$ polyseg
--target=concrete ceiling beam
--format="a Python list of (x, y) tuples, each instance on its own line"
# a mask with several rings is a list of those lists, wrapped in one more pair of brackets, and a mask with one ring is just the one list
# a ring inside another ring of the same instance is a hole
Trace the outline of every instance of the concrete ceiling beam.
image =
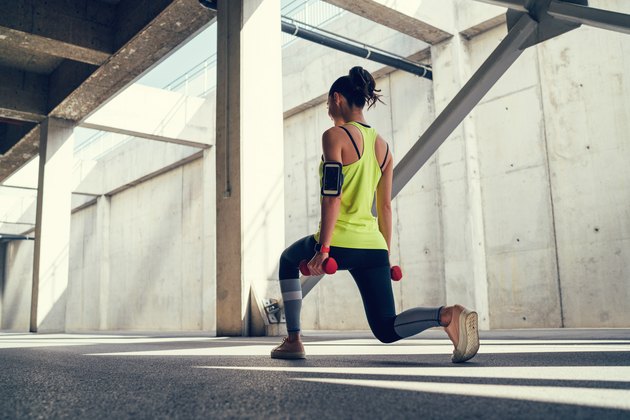
[(425, 42), (432, 45), (436, 44), (452, 37), (452, 32), (446, 29), (446, 24), (441, 22), (435, 22), (432, 16), (439, 16), (439, 13), (430, 13), (436, 7), (450, 7), (450, 4), (442, 1), (432, 1), (429, 7), (423, 2), (399, 2), (394, 4), (387, 0), (323, 0), (329, 3), (344, 9), (350, 12)]
[(23, 51), (28, 51), (39, 54), (51, 55), (60, 58), (74, 60), (95, 65), (99, 65), (105, 62), (110, 56), (109, 52), (100, 51), (37, 35), (4, 27), (0, 27), (0, 39), (4, 42), (19, 48)]
[(0, 117), (10, 119), (34, 122), (40, 122), (46, 117), (47, 111), (48, 87), (48, 78), (43, 75), (28, 72), (8, 67), (0, 66)]
[(203, 29), (216, 17), (216, 13), (200, 6), (197, 0), (172, 0), (170, 4), (146, 26), (142, 29), (104, 64), (97, 69), (76, 89), (55, 106), (49, 114), (54, 117), (76, 121), (81, 121), (125, 87), (140, 75), (161, 60), (183, 42)]
[[(40, 121), (47, 116), (80, 122), (146, 71), (160, 61), (183, 42), (203, 29), (216, 17), (216, 13), (200, 6), (197, 0), (122, 0), (117, 6), (111, 5), (112, 9), (105, 16), (97, 18), (103, 25), (110, 16), (121, 16), (121, 21), (114, 23), (112, 44), (122, 43), (119, 49), (98, 67), (82, 63), (64, 62), (49, 77), (43, 76), (35, 77), (28, 73), (24, 77), (33, 78), (41, 84), (45, 79), (50, 83), (42, 86), (41, 92), (46, 92), (46, 99), (30, 102), (30, 108), (22, 106), (18, 115), (5, 110), (6, 118)], [(0, 183), (38, 154), (39, 142), (39, 126), (36, 126), (0, 159)], [(49, 0), (45, 2), (0, 0), (0, 10), (8, 10), (8, 16), (1, 15), (0, 23), (20, 18), (26, 20), (24, 8), (33, 12), (35, 3), (58, 4), (60, 8), (70, 0)], [(89, 9), (99, 1), (78, 1)], [(23, 96), (23, 91), (18, 89), (19, 93), (13, 96)], [(33, 110), (32, 116), (28, 114), (27, 109)], [(5, 104), (2, 96), (0, 104)], [(14, 4), (19, 7), (12, 9)]]
[(105, 2), (89, 1), (47, 0), (46, 2), (31, 0), (17, 2), (12, 0), (0, 0), (0, 39), (25, 50), (98, 65), (106, 61), (114, 49), (114, 27), (116, 20), (116, 6)]

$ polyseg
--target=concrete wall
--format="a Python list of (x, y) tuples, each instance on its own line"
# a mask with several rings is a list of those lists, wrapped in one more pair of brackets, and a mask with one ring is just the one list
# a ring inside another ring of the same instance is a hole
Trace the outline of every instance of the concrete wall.
[[(202, 177), (203, 161), (199, 159), (111, 196), (109, 207), (109, 222), (100, 224), (109, 226), (109, 238), (105, 241), (99, 238), (100, 232), (95, 228), (99, 222), (98, 205), (92, 206), (73, 214), (70, 285), (68, 292), (67, 330), (154, 330), (177, 331), (201, 330), (205, 317), (212, 316), (213, 307), (202, 307), (203, 288), (213, 288), (212, 284), (203, 284), (202, 208), (203, 202)], [(108, 265), (107, 275), (101, 272), (103, 263)], [(103, 253), (107, 254), (107, 261), (103, 261)]]
[(29, 329), (31, 304), (32, 282), (32, 275), (34, 241), (12, 241), (7, 244), (6, 251), (6, 260), (4, 284), (0, 285), (0, 329), (27, 332)]
[[(372, 72), (384, 67), (381, 64), (337, 51), (323, 46), (298, 39), (283, 49), (283, 105), (285, 112), (290, 112), (294, 109), (303, 107), (305, 103), (314, 100), (320, 101), (322, 94), (327, 93), (331, 83), (338, 77), (347, 73), (350, 68), (355, 65), (360, 65)], [(375, 24), (351, 14), (335, 20), (325, 26), (326, 30), (375, 47), (406, 57), (428, 48), (427, 44), (419, 40)]]
[[(541, 92), (550, 176), (549, 180), (553, 201), (558, 267), (563, 308), (563, 324), (568, 327), (586, 327), (595, 326), (628, 327), (630, 320), (630, 187), (630, 71), (630, 43), (627, 35), (589, 28), (583, 28), (539, 47), (540, 76), (543, 81)], [(597, 7), (607, 7), (630, 14), (630, 4), (626, 2), (602, 2)]]
[[(538, 68), (547, 64), (538, 62), (537, 50), (533, 48), (525, 51), (519, 60), (481, 102), (473, 114), (478, 149), (481, 186), (481, 207), (483, 218), (487, 271), (490, 326), (494, 328), (521, 327), (561, 327), (561, 319), (552, 199), (550, 194), (543, 110), (540, 103), (541, 82)], [(505, 28), (501, 27), (474, 38), (468, 43), (467, 48), (472, 68), (477, 68), (505, 33)]]
[[(628, 327), (630, 316), (630, 243), (630, 146), (630, 67), (627, 35), (585, 27), (527, 50), (466, 120), (462, 129), (448, 139), (435, 157), (429, 161), (395, 202), (392, 261), (401, 263), (407, 277), (394, 287), (398, 310), (413, 306), (461, 303), (473, 305), (480, 293), (487, 295), (487, 313), (481, 314), (491, 328), (574, 327)], [(496, 18), (497, 8), (483, 6), (472, 11), (477, 20), (457, 15), (459, 31), (477, 26), (483, 31), (459, 36), (433, 48), (436, 82), (432, 84), (397, 71), (376, 81), (383, 90), (389, 105), (368, 113), (368, 120), (391, 142), (397, 161), (447, 102), (505, 36), (506, 28), (483, 23)], [(286, 244), (315, 231), (319, 217), (317, 177), (321, 133), (330, 125), (323, 102), (285, 119), (285, 142)], [(305, 301), (302, 318), (305, 329), (362, 329), (367, 327), (356, 288), (348, 275), (340, 274), (324, 279)], [(292, 72), (297, 49), (304, 48), (307, 62), (309, 45), (295, 43), (284, 72)], [(482, 249), (472, 266), (460, 261), (477, 242)], [(292, 89), (292, 102), (309, 101), (318, 94)], [(630, 5), (609, 1), (593, 5), (629, 13)], [(309, 84), (308, 70), (301, 77), (309, 87), (318, 86), (321, 74), (311, 74), (315, 83)], [(471, 283), (472, 271), (482, 274), (483, 285)], [(476, 226), (469, 221), (475, 211), (481, 219)], [(345, 71), (329, 76), (331, 82)]]
[[(395, 200), (392, 262), (402, 265), (406, 278), (393, 286), (398, 309), (460, 302), (472, 306), (486, 298), (487, 304), (478, 308), (489, 328), (576, 327), (628, 327), (630, 323), (630, 169), (630, 68), (628, 35), (584, 27), (528, 50)], [(85, 179), (78, 189), (107, 196), (73, 214), (70, 247), (70, 279), (67, 291), (66, 326), (67, 330), (213, 330), (215, 319), (213, 231), (207, 217), (214, 208), (214, 157), (210, 154), (158, 175), (159, 168), (184, 162), (198, 149), (165, 143), (133, 142), (84, 171)], [(317, 175), (322, 131), (331, 126), (322, 100), (331, 82), (353, 65), (367, 62), (298, 40), (284, 51), (284, 110), (289, 113), (284, 123), (285, 244), (315, 232), (319, 218), (319, 191)], [(478, 28), (433, 47), (434, 83), (396, 70), (377, 79), (386, 103), (367, 113), (367, 118), (388, 141), (398, 162), (424, 130), (505, 35), (506, 27), (483, 23), (496, 20), (497, 7), (468, 5), (451, 16), (458, 31)], [(304, 301), (303, 324), (304, 329), (368, 329), (360, 298), (350, 276), (342, 273), (324, 279)], [(0, 306), (0, 329), (28, 330), (33, 257), (32, 242), (21, 241), (8, 244), (6, 278)], [(396, 45), (400, 54), (413, 54), (427, 47), (420, 41), (383, 35), (383, 48)], [(358, 37), (370, 27), (335, 21), (333, 30)], [(592, 5), (630, 13), (630, 3), (602, 1)], [(367, 42), (378, 44), (379, 32), (374, 30)], [(366, 64), (371, 71), (384, 70), (373, 63)]]

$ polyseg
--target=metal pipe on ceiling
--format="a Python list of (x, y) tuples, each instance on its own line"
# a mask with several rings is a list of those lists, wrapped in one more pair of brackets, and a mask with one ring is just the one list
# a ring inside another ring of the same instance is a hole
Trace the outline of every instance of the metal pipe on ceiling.
[(432, 71), (430, 67), (426, 66), (389, 54), (384, 51), (377, 50), (365, 45), (359, 44), (354, 44), (348, 40), (342, 40), (326, 34), (316, 32), (316, 28), (308, 29), (304, 28), (301, 22), (299, 27), (296, 22), (282, 16), (282, 31), (288, 34), (331, 48), (353, 55), (373, 61), (405, 71), (427, 79), (432, 80)]

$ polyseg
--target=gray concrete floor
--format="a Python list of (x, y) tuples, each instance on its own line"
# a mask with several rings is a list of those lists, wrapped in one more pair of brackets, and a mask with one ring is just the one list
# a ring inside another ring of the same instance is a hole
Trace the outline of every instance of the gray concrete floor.
[(442, 332), (433, 330), (392, 345), (380, 344), (365, 333), (306, 333), (308, 359), (301, 361), (271, 360), (268, 355), (278, 338), (221, 338), (193, 335), (119, 334), (22, 334), (0, 333), (0, 418), (335, 418), (451, 418), (572, 418), (630, 418), (630, 329), (516, 330), (483, 332), (481, 352), (468, 363), (457, 365), (450, 364), (450, 346)]

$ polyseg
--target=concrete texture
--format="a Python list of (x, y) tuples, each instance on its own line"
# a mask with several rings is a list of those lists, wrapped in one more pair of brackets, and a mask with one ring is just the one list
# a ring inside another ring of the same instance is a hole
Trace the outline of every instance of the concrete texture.
[(546, 419), (569, 418), (627, 419), (629, 411), (630, 375), (630, 332), (620, 330), (506, 330), (486, 333), (482, 337), (480, 353), (468, 363), (456, 366), (450, 363), (450, 347), (443, 332), (429, 331), (394, 345), (384, 345), (363, 334), (309, 334), (305, 337), (307, 359), (300, 361), (270, 360), (269, 353), (278, 340), (269, 338), (223, 339), (207, 336), (168, 336), (153, 334), (115, 335), (48, 335), (0, 334), (0, 356), (3, 361), (3, 373), (0, 377), (0, 399), (4, 416), (17, 419), (38, 417), (125, 418), (381, 418), (404, 419), (423, 417), (430, 418)]
[[(371, 72), (382, 71), (384, 65), (368, 60), (359, 58), (309, 42), (301, 40), (296, 40), (283, 49), (283, 108), (286, 115), (291, 115), (310, 106), (314, 106), (326, 101), (325, 95), (333, 81), (341, 75), (346, 74), (351, 67), (359, 64)], [(404, 57), (411, 56), (427, 49), (429, 44), (417, 39), (380, 26), (376, 26), (368, 20), (351, 15), (346, 15), (342, 18), (334, 20), (325, 26), (326, 30)]]
[(49, 117), (41, 126), (41, 131), (37, 201), (36, 225), (34, 234), (35, 242), (33, 263), (32, 296), (30, 319), (30, 332), (65, 331), (66, 290), (69, 280), (68, 276), (71, 216), (72, 168), (74, 141), (73, 132), (74, 126), (67, 121)]
[[(267, 296), (266, 288), (270, 279), (277, 279), (277, 259), (283, 249), (284, 205), (283, 165), (279, 163), (283, 154), (282, 117), (282, 67), (280, 27), (280, 1), (248, 0), (241, 3), (225, 1), (219, 2), (217, 70), (217, 111), (216, 169), (217, 307), (217, 333), (224, 335), (265, 334), (258, 307), (250, 303), (252, 290), (255, 296)], [(265, 42), (260, 41), (264, 32)]]
[(34, 241), (13, 241), (7, 244), (6, 253), (6, 264), (4, 275), (4, 282), (1, 287), (2, 293), (0, 300), (0, 329), (26, 332), (29, 330), (30, 320), (32, 274)]
[[(627, 325), (628, 268), (627, 244), (629, 188), (627, 166), (628, 101), (627, 63), (620, 60), (626, 35), (585, 27), (527, 50), (418, 175), (402, 193), (411, 195), (423, 192), (415, 202), (405, 197), (397, 198), (393, 260), (401, 263), (408, 274), (401, 284), (394, 285), (399, 309), (443, 301), (474, 306), (480, 311), (482, 325), (491, 328), (578, 326), (614, 327)], [(496, 25), (498, 8), (482, 5), (468, 15), (456, 13), (458, 30), (466, 32), (431, 48), (435, 76), (430, 97), (423, 86), (399, 77), (400, 71), (377, 80), (389, 105), (368, 114), (368, 120), (395, 144), (394, 154), (400, 160), (399, 140), (413, 141), (424, 128), (417, 119), (432, 118), (452, 97), (505, 35), (506, 27)], [(323, 102), (285, 119), (287, 223), (286, 244), (315, 231), (318, 221), (316, 165), (320, 155), (318, 140), (328, 123)], [(303, 307), (306, 328), (365, 328), (360, 303), (351, 281), (344, 273), (323, 280)], [(310, 48), (308, 44), (295, 42), (285, 62), (291, 67), (297, 50)], [(293, 89), (292, 102), (308, 101), (316, 95)], [(601, 2), (592, 6), (628, 12), (620, 2)], [(302, 76), (309, 88), (319, 84), (320, 73)], [(587, 80), (593, 65), (599, 77)], [(330, 82), (345, 72), (330, 75)]]
[(113, 29), (116, 19), (116, 4), (98, 1), (81, 1), (51, 0), (44, 3), (32, 0), (15, 1), (1, 0), (0, 8), (3, 12), (0, 18), (0, 34), (6, 36), (4, 40), (25, 50), (39, 55), (52, 56), (98, 65), (102, 64), (113, 53)]
[[(406, 278), (393, 286), (399, 311), (416, 306), (460, 302), (479, 310), (483, 328), (590, 327), (628, 327), (629, 311), (630, 226), (628, 173), (629, 91), (626, 35), (584, 27), (528, 50), (395, 200), (392, 262), (402, 265)], [(75, 199), (86, 206), (72, 215), (71, 270), (66, 313), (69, 328), (80, 330), (126, 328), (215, 330), (214, 233), (223, 228), (228, 236), (238, 207), (230, 207), (215, 229), (215, 200), (222, 200), (225, 184), (218, 166), (226, 161), (222, 154), (215, 168), (214, 148), (200, 150), (166, 143), (134, 141), (91, 166), (89, 162), (79, 170), (88, 177), (76, 188), (105, 197)], [(273, 238), (286, 245), (316, 230), (319, 217), (318, 168), (321, 133), (330, 126), (323, 100), (331, 82), (353, 65), (365, 63), (299, 40), (283, 51), (284, 91), (284, 164), (276, 167), (284, 170), (284, 235)], [(389, 142), (398, 161), (505, 34), (505, 27), (497, 25), (497, 8), (482, 5), (446, 13), (455, 20), (453, 37), (431, 47), (431, 61), (436, 74), (433, 82), (371, 64), (386, 103), (367, 113), (368, 119)], [(308, 329), (367, 329), (362, 306), (350, 276), (341, 273), (324, 279), (304, 302), (303, 325)], [(382, 36), (387, 30), (371, 30), (356, 18), (334, 20), (330, 29), (346, 28), (346, 35)], [(387, 47), (398, 43), (399, 53), (426, 52), (426, 43), (398, 34), (383, 41)], [(275, 273), (253, 276), (263, 284), (255, 298), (279, 298)], [(13, 252), (9, 259), (9, 280), (29, 271), (28, 258)], [(629, 12), (626, 3), (609, 1), (592, 5)], [(259, 253), (251, 258), (276, 262), (280, 252)], [(155, 277), (160, 281), (145, 302), (141, 293)], [(20, 307), (17, 288), (1, 304)], [(179, 219), (191, 211), (194, 230)], [(20, 316), (14, 321), (4, 317), (1, 325), (21, 325)], [(187, 299), (180, 286), (202, 294)], [(264, 152), (255, 148), (259, 161), (270, 162)], [(174, 276), (176, 285), (162, 285), (163, 278)], [(127, 311), (128, 324), (114, 313)], [(201, 277), (202, 287), (183, 278), (189, 275), (195, 282)], [(190, 245), (178, 245), (170, 235)], [(188, 313), (185, 298), (194, 303)], [(110, 291), (122, 286), (126, 292)]]
[[(111, 2), (76, 0), (55, 0), (43, 3), (30, 0), (11, 2), (3, 0), (1, 4), (0, 35), (9, 46), (5, 48), (0, 70), (0, 117), (22, 119), (39, 122), (48, 116), (75, 121), (82, 120), (129, 83), (168, 54), (182, 42), (208, 24), (214, 17), (214, 13), (201, 7), (196, 0), (129, 1)], [(0, 158), (0, 180), (4, 180), (34, 156), (37, 149), (39, 127), (35, 127), (25, 137), (10, 139), (15, 146)], [(28, 95), (14, 95), (15, 85), (4, 83), (7, 79), (4, 75), (16, 73), (25, 81), (34, 80), (20, 88)], [(33, 60), (23, 61), (23, 53), (31, 55)]]
[[(70, 285), (68, 289), (68, 330), (104, 329), (109, 330), (144, 330), (149, 329), (187, 331), (200, 330), (206, 314), (214, 308), (202, 305), (203, 288), (213, 288), (202, 280), (202, 206), (204, 194), (202, 187), (203, 162), (199, 159), (108, 198), (99, 198), (99, 203), (74, 214), (73, 219)], [(133, 228), (126, 223), (133, 219)]]
[(452, 36), (449, 26), (450, 21), (444, 15), (446, 10), (450, 11), (450, 5), (440, 0), (430, 0), (417, 3), (401, 2), (394, 2), (383, 0), (361, 0), (357, 1), (341, 0), (324, 0), (330, 3), (380, 24), (391, 28), (420, 40), (429, 44), (434, 44), (444, 41)]

